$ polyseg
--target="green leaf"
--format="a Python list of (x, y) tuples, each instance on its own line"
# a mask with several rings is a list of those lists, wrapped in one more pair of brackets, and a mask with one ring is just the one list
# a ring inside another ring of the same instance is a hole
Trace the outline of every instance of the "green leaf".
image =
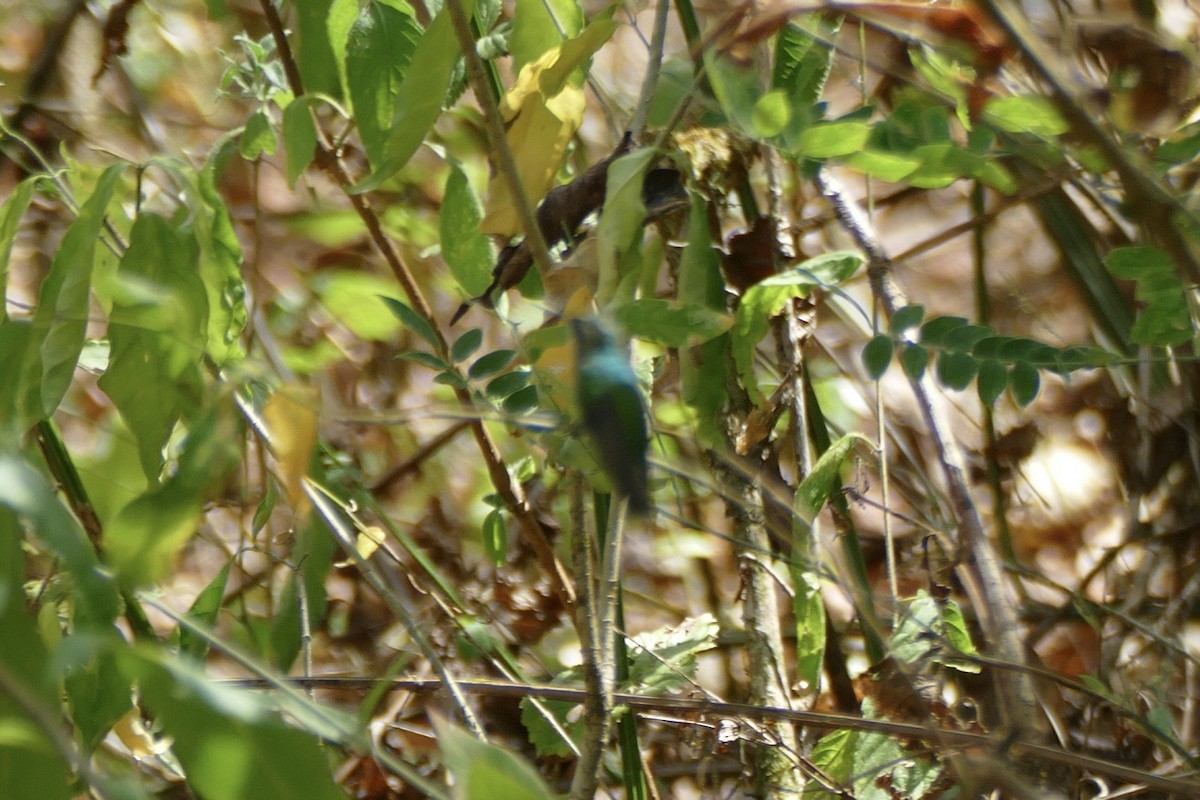
[(518, 74), (523, 66), (536, 60), (546, 52), (562, 43), (564, 38), (574, 38), (584, 29), (584, 16), (577, 0), (516, 0), (509, 49), (512, 55), (514, 73)]
[(482, 528), (482, 540), (485, 554), (497, 566), (501, 566), (505, 563), (508, 553), (508, 539), (504, 513), (501, 509), (493, 509), (485, 517)]
[(608, 168), (605, 202), (596, 231), (599, 273), (596, 301), (599, 306), (604, 307), (618, 297), (624, 300), (632, 299), (641, 265), (641, 248), (646, 212), (642, 197), (643, 179), (646, 171), (657, 156), (653, 148), (641, 148), (615, 160)]
[(312, 288), (323, 306), (337, 321), (344, 325), (356, 336), (362, 339), (378, 341), (389, 341), (401, 329), (401, 322), (382, 298), (389, 297), (396, 292), (396, 283), (394, 279), (357, 270), (337, 269), (320, 271), (313, 278)]
[(810, 25), (816, 28), (815, 35), (793, 23), (785, 25), (776, 38), (775, 59), (771, 87), (786, 90), (788, 98), (797, 106), (810, 106), (816, 103), (827, 80), (832, 64), (834, 50), (829, 44), (840, 29), (841, 19), (830, 19), (823, 15), (812, 15), (808, 19)]
[(990, 359), (1000, 358), (1005, 346), (1015, 339), (1007, 336), (989, 336), (977, 341), (972, 349), (972, 354), (981, 359), (985, 358)]
[(990, 100), (984, 107), (984, 117), (991, 123), (1002, 130), (1012, 133), (1026, 133), (1041, 137), (1056, 137), (1069, 131), (1069, 125), (1060, 113), (1054, 101), (1042, 95), (1000, 97)]
[(531, 765), (505, 749), (479, 740), (435, 715), (434, 722), (441, 754), (449, 771), (454, 777), (455, 797), (464, 800), (555, 800), (555, 796), (543, 783), (537, 772)]
[(109, 327), (110, 350), (109, 365), (97, 384), (111, 398), (137, 442), (140, 461), (149, 484), (157, 484), (164, 461), (163, 450), (180, 416), (197, 414), (204, 401), (203, 357), (207, 338), (208, 308), (204, 285), (197, 273), (198, 253), (191, 238), (182, 236), (164, 219), (147, 211), (139, 216), (130, 233), (130, 243), (120, 262)]
[(112, 199), (118, 180), (126, 168), (125, 164), (116, 164), (106, 169), (99, 179), (91, 196), (83, 203), (75, 220), (68, 228), (40, 289), (38, 307), (33, 319), (32, 346), (38, 347), (40, 358), (27, 361), (29, 366), (40, 371), (39, 399), (28, 407), (34, 414), (31, 422), (50, 416), (58, 406), (73, 378), (75, 366), (83, 347), (88, 319), (89, 292), (97, 245), (107, 209)]
[(1142, 305), (1129, 334), (1133, 343), (1168, 347), (1184, 344), (1193, 337), (1193, 324), (1183, 284), (1178, 277), (1170, 257), (1162, 249), (1146, 246), (1114, 248), (1105, 259), (1105, 264), (1116, 276), (1136, 281), (1135, 297)]
[(970, 324), (966, 318), (954, 316), (942, 316), (930, 320), (921, 325), (919, 341), (923, 344), (929, 346), (943, 346), (953, 338), (955, 331)]
[(6, 296), (10, 255), (20, 222), (32, 199), (33, 191), (40, 176), (34, 176), (19, 183), (0, 208), (0, 323), (8, 319)]
[(982, 157), (949, 142), (917, 146), (909, 154), (919, 162), (918, 168), (905, 177), (905, 181), (919, 188), (939, 188), (944, 187), (963, 177), (972, 176), (984, 169), (987, 163)]
[(286, 153), (286, 172), (289, 187), (294, 187), (299, 176), (304, 173), (312, 161), (317, 143), (317, 133), (306, 95), (291, 102), (283, 112), (282, 132)]
[(383, 163), (385, 145), (396, 109), (396, 95), (414, 55), (422, 31), (411, 12), (380, 2), (372, 2), (364, 7), (352, 24), (346, 40), (345, 65), (346, 80), (355, 120), (370, 163), (376, 167)]
[(169, 172), (184, 190), (183, 194), (190, 214), (190, 222), (179, 229), (184, 233), (190, 232), (199, 249), (199, 274), (205, 288), (208, 312), (206, 353), (216, 367), (226, 367), (244, 356), (240, 338), (246, 324), (245, 285), (242, 278), (242, 253), (229, 211), (215, 187), (223, 160), (222, 147), (215, 147), (203, 169), (198, 175), (191, 167), (170, 159), (158, 159), (153, 163)]
[(714, 615), (705, 613), (676, 625), (664, 627), (635, 636), (629, 648), (628, 679), (622, 687), (624, 691), (651, 694), (663, 694), (690, 683), (695, 676), (698, 666), (697, 654), (716, 648), (719, 626)]
[(247, 121), (239, 140), (239, 152), (244, 159), (254, 160), (265, 154), (274, 154), (276, 147), (276, 138), (271, 126), (270, 118), (264, 111), (260, 110), (253, 113)]
[(434, 382), (441, 385), (445, 385), (457, 388), (467, 388), (466, 380), (460, 375), (453, 371), (444, 371), (434, 376)]
[(153, 582), (168, 572), (179, 549), (185, 544), (197, 527), (210, 492), (222, 483), (238, 460), (239, 433), (231, 415), (218, 405), (193, 427), (184, 440), (176, 471), (159, 486), (135, 499), (119, 511), (104, 531), (104, 542), (110, 565), (130, 586), (138, 586)]
[[(74, 589), (75, 625), (87, 628), (108, 629), (117, 615), (118, 601), (116, 586), (109, 572), (101, 568), (94, 549), (75, 519), (62, 504), (55, 492), (41, 475), (15, 454), (0, 452), (0, 507), (30, 525), (30, 530), (70, 575)], [(20, 585), (8, 588), (10, 598), (20, 597)]]
[(402, 324), (412, 332), (417, 335), (436, 348), (439, 344), (439, 338), (429, 322), (419, 315), (401, 300), (383, 295), (379, 295), (380, 298)]
[(729, 330), (733, 323), (732, 316), (707, 307), (654, 298), (642, 298), (622, 305), (615, 314), (616, 320), (629, 336), (671, 347), (692, 347), (710, 340)]
[(972, 350), (976, 343), (984, 339), (994, 336), (995, 332), (991, 327), (981, 325), (970, 324), (956, 327), (946, 333), (942, 341), (944, 348), (956, 352), (966, 352)]
[(970, 385), (978, 370), (978, 361), (972, 356), (964, 353), (946, 352), (940, 355), (937, 362), (937, 375), (940, 382), (949, 388), (961, 391)]
[(834, 252), (810, 259), (785, 272), (770, 276), (751, 287), (744, 293), (735, 315), (732, 337), (734, 362), (747, 390), (756, 401), (762, 397), (753, 376), (753, 352), (767, 332), (769, 320), (779, 314), (792, 299), (807, 297), (814, 289), (834, 286), (850, 277), (862, 265), (862, 258), (858, 253)]
[(777, 89), (766, 93), (755, 103), (751, 117), (751, 129), (759, 138), (768, 139), (781, 133), (788, 124), (791, 117), (787, 94), (783, 90)]
[(1010, 362), (1026, 362), (1030, 365), (1043, 368), (1055, 368), (1058, 364), (1058, 352), (1056, 348), (1037, 340), (1022, 338), (1013, 338), (1002, 344), (999, 349), (999, 357)]
[[(694, 347), (679, 351), (680, 377), (682, 398), (691, 414), (699, 441), (714, 447), (725, 440), (720, 426), (721, 410), (727, 401), (725, 389), (730, 337), (726, 334)], [(707, 200), (697, 194), (692, 196), (688, 240), (681, 259), (678, 281), (678, 296), (680, 301), (695, 306), (701, 306), (719, 313), (724, 313), (724, 280), (720, 271), (720, 260), (708, 237), (707, 216)]]
[(1008, 386), (1009, 375), (1007, 367), (1002, 363), (993, 359), (985, 359), (979, 363), (979, 369), (977, 377), (977, 389), (980, 400), (985, 405), (992, 406)]
[(1019, 406), (1024, 407), (1030, 404), (1036, 398), (1040, 388), (1040, 376), (1038, 370), (1028, 362), (1017, 362), (1011, 367), (1009, 382), (1009, 387), (1014, 399)]
[(900, 182), (913, 173), (920, 165), (920, 161), (912, 156), (875, 150), (868, 148), (848, 155), (843, 161), (845, 165), (864, 174), (888, 182)]
[[(68, 791), (73, 779), (72, 772), (43, 731), (12, 698), (11, 687), (19, 687), (27, 698), (47, 714), (57, 714), (61, 701), (60, 670), (51, 664), (46, 640), (41, 636), (24, 595), (28, 552), (23, 552), (24, 520), (37, 515), (42, 502), (58, 502), (35, 471), (12, 455), (0, 456), (0, 532), (0, 629), (3, 633), (4, 645), (0, 661), (4, 667), (7, 690), (0, 693), (0, 782), (6, 797), (15, 800), (65, 800), (78, 794)], [(42, 609), (52, 620), (53, 633), (58, 634), (60, 624), (55, 603), (43, 600)], [(60, 519), (68, 525), (73, 524), (73, 518), (63, 510)], [(83, 601), (83, 596), (76, 594), (75, 601)], [(112, 610), (116, 610), (114, 592)]]
[(216, 682), (200, 668), (157, 651), (142, 648), (122, 658), (123, 670), (138, 685), (140, 697), (153, 714), (156, 723), (172, 741), (172, 751), (185, 770), (189, 785), (199, 796), (229, 800), (260, 800), (264, 798), (305, 798), (309, 800), (344, 800), (345, 795), (334, 783), (326, 757), (315, 735), (287, 726), (262, 695)]
[(475, 353), (482, 344), (483, 335), (479, 327), (464, 332), (452, 345), (450, 351), (451, 361), (456, 364), (465, 360)]
[(906, 373), (910, 378), (919, 379), (924, 375), (929, 361), (929, 351), (921, 345), (912, 343), (906, 343), (901, 352), (901, 363)]
[(809, 570), (792, 569), (794, 592), (793, 608), (795, 620), (796, 642), (795, 682), (801, 694), (815, 695), (819, 691), (826, 645), (826, 613), (822, 596), (821, 581), (818, 574)]
[(6, 319), (0, 322), (0, 364), (4, 365), (6, 379), (0, 381), (0, 443), (15, 447), (36, 419), (41, 416), (39, 410), (40, 362), (37, 344), (32, 335), (34, 331), (32, 323), (26, 320)]
[[(940, 601), (933, 598), (924, 590), (920, 590), (912, 600), (892, 635), (890, 642), (892, 655), (905, 664), (914, 665), (929, 659), (962, 671), (975, 673), (979, 672), (979, 667), (963, 659), (954, 658), (955, 653), (970, 656), (976, 655), (977, 651), (971, 639), (959, 607), (951, 601)], [(947, 654), (947, 643), (951, 646)]]
[(539, 398), (536, 386), (528, 386), (513, 393), (504, 399), (501, 409), (507, 414), (518, 416), (530, 413), (539, 407)]
[(64, 684), (72, 718), (77, 728), (76, 734), (87, 752), (92, 752), (99, 746), (113, 725), (132, 709), (128, 682), (120, 673), (115, 661), (113, 645), (121, 646), (120, 640), (111, 629), (96, 635), (69, 635), (64, 640), (58, 654), (64, 665)]
[(491, 380), (485, 389), (487, 396), (495, 400), (505, 398), (529, 386), (531, 374), (528, 370), (515, 370)]
[(470, 297), (481, 296), (490, 284), (495, 257), (489, 238), (481, 233), (480, 224), (484, 216), (481, 202), (471, 186), (461, 163), (452, 158), (447, 158), (449, 170), (439, 217), (439, 228), (442, 257), (453, 275)]
[(504, 349), (495, 351), (483, 355), (470, 366), (467, 374), (469, 379), (478, 380), (495, 374), (506, 367), (512, 362), (516, 355), (515, 351)]
[[(421, 36), (395, 95), (392, 116), (386, 130), (380, 162), (370, 177), (355, 188), (356, 193), (375, 189), (405, 165), (423, 142), (426, 134), (439, 115), (452, 73), (460, 57), (460, 51), (448, 10), (444, 6)], [(474, 0), (462, 0), (463, 13), (470, 16), (474, 9)]]
[(295, 53), (305, 90), (310, 93), (322, 93), (335, 96), (339, 93), (338, 70), (330, 40), (328, 26), (330, 7), (330, 0), (296, 0), (295, 4), (297, 11), (296, 18), (298, 46)]
[[(229, 559), (197, 596), (185, 615), (186, 619), (204, 629), (213, 629), (216, 625), (233, 561)], [(209, 647), (208, 639), (194, 632), (188, 624), (182, 624), (178, 626), (179, 638), (179, 652), (201, 663), (207, 654)]]
[(925, 310), (924, 305), (912, 305), (899, 308), (890, 320), (889, 329), (893, 334), (898, 335), (911, 328), (921, 324), (924, 318)]
[(869, 341), (863, 350), (862, 357), (864, 365), (871, 380), (878, 380), (886, 371), (891, 362), (895, 347), (895, 343), (891, 336), (884, 334), (878, 334)]
[(862, 121), (819, 123), (806, 129), (799, 135), (792, 156), (816, 159), (825, 159), (854, 154), (862, 150), (866, 145), (871, 132), (871, 126)]
[(844, 436), (831, 444), (818, 460), (809, 473), (802, 481), (796, 492), (796, 512), (801, 518), (810, 523), (825, 504), (832, 493), (841, 486), (841, 471), (844, 463), (853, 452), (856, 445), (860, 443), (870, 447), (870, 441), (860, 434), (852, 433)]

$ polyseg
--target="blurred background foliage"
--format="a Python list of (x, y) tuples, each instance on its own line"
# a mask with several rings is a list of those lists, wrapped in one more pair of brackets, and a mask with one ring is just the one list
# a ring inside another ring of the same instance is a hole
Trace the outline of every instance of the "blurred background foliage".
[[(569, 318), (597, 314), (624, 339), (650, 416), (654, 517), (623, 540), (616, 743), (596, 769), (603, 791), (637, 797), (831, 796), (839, 787), (857, 797), (1090, 796), (1135, 785), (1187, 797), (1198, 742), (1196, 309), (1196, 15), (1188, 3), (762, 3), (688, 2), (654, 4), (532, 0), (425, 1), (63, 0), (0, 4), (4, 311), (0, 321), (0, 782), (5, 797), (507, 797), (588, 796), (573, 768), (586, 737), (587, 607), (578, 542), (602, 538), (611, 484), (578, 431)], [(1036, 709), (1017, 725), (1009, 715), (1026, 700), (1011, 673), (1036, 683)], [(464, 61), (455, 7), (476, 43), (477, 65)], [(749, 707), (791, 708), (804, 727)], [(988, 584), (988, 552), (1004, 580)]]

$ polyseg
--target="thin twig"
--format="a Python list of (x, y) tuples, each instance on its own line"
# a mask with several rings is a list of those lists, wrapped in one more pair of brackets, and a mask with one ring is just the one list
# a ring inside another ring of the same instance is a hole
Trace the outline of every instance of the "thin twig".
[[(938, 728), (927, 725), (835, 713), (799, 710), (749, 703), (730, 703), (708, 698), (656, 696), (619, 692), (612, 699), (620, 706), (676, 714), (695, 724), (704, 725), (708, 719), (753, 720), (788, 722), (818, 731), (854, 731), (876, 733), (907, 741), (927, 741), (939, 746), (943, 751), (972, 749), (1010, 762), (1020, 759), (1059, 765), (1183, 797), (1195, 797), (1200, 793), (1200, 782), (1193, 778), (1167, 776), (1054, 746), (993, 734)], [(462, 680), (458, 687), (467, 693), (516, 698), (535, 696), (548, 701), (583, 703), (587, 693), (584, 689), (559, 685), (513, 683), (485, 680)], [(371, 690), (379, 684), (378, 678), (335, 678), (288, 681), (295, 684), (312, 684), (322, 688)], [(388, 681), (394, 689), (416, 692), (439, 691), (442, 687), (438, 680), (431, 678), (404, 678)], [(258, 680), (236, 680), (229, 683), (237, 686), (270, 688), (274, 685)]]
[(584, 727), (581, 746), (570, 791), (571, 800), (590, 800), (595, 794), (602, 754), (607, 735), (611, 707), (606, 707), (606, 697), (611, 698), (612, 688), (605, 692), (603, 669), (603, 648), (600, 619), (602, 615), (595, 549), (586, 529), (582, 479), (577, 475), (572, 478), (570, 488), (570, 515), (572, 550), (577, 582), (576, 626), (580, 639), (584, 674), (583, 717)]
[(645, 125), (650, 105), (657, 85), (662, 63), (670, 4), (670, 0), (659, 0), (655, 13), (654, 24), (650, 44), (649, 59), (638, 102), (630, 128), (636, 141)]

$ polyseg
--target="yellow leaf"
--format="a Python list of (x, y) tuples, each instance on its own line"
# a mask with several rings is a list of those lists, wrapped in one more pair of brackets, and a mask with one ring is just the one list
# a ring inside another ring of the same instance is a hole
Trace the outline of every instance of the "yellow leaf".
[(269, 398), (263, 410), (263, 417), (266, 422), (277, 465), (278, 476), (290, 503), (298, 517), (309, 510), (309, 501), (303, 489), (302, 479), (307, 475), (317, 437), (317, 417), (314, 411), (315, 395), (311, 390), (298, 387), (291, 387), (285, 391), (278, 391)]
[[(372, 525), (362, 528), (356, 536), (355, 549), (362, 560), (368, 560), (386, 540), (386, 533), (382, 527)], [(355, 564), (351, 559), (334, 563), (338, 567), (346, 567)]]
[(170, 738), (157, 739), (148, 731), (136, 708), (132, 708), (113, 725), (112, 730), (135, 758), (145, 758), (161, 755), (169, 749), (171, 742)]
[[(567, 146), (581, 123), (585, 104), (582, 90), (572, 87), (547, 100), (539, 93), (530, 94), (516, 113), (508, 129), (506, 137), (513, 154), (525, 193), (530, 203), (536, 205), (545, 197), (564, 158)], [(523, 230), (508, 183), (499, 173), (492, 177), (488, 198), (488, 210), (480, 229), (487, 234), (497, 234), (510, 237)]]
[[(501, 101), (501, 112), (508, 126), (506, 139), (516, 161), (521, 182), (529, 202), (538, 205), (550, 189), (563, 160), (567, 146), (582, 122), (585, 100), (576, 71), (611, 36), (617, 25), (609, 15), (594, 21), (578, 36), (545, 53), (537, 61), (524, 65), (516, 82)], [(522, 231), (522, 226), (504, 175), (496, 173), (489, 186), (487, 212), (481, 226), (482, 232), (510, 237)]]

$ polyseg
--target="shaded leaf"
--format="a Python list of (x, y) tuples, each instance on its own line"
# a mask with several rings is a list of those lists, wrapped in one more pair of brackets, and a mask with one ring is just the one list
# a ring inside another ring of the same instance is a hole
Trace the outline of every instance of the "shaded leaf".
[(439, 339), (435, 331), (428, 321), (418, 314), (402, 301), (385, 295), (379, 295), (380, 298), (403, 325), (415, 334), (421, 337), (428, 343), (437, 348), (439, 344)]
[(895, 346), (894, 340), (888, 334), (878, 334), (870, 340), (864, 348), (862, 354), (862, 359), (868, 375), (873, 380), (878, 380), (886, 371), (891, 362)]
[(485, 354), (472, 363), (467, 372), (468, 378), (477, 380), (491, 376), (508, 366), (514, 360), (516, 353), (512, 350), (497, 350), (490, 353)]
[(977, 378), (977, 389), (981, 402), (985, 405), (992, 406), (1008, 386), (1009, 375), (1007, 367), (1001, 362), (991, 359), (987, 359), (980, 362)]
[(909, 378), (920, 379), (924, 374), (929, 361), (929, 351), (921, 345), (907, 342), (902, 349), (900, 356), (902, 365)]
[(625, 332), (630, 336), (672, 347), (696, 346), (712, 339), (728, 330), (734, 324), (731, 315), (702, 306), (654, 298), (642, 298), (622, 305), (616, 311), (615, 318)]
[(796, 492), (796, 512), (802, 519), (811, 522), (828, 500), (831, 494), (841, 486), (841, 471), (844, 463), (860, 443), (870, 446), (870, 441), (860, 434), (850, 433), (832, 443), (802, 481)]
[(957, 390), (965, 389), (974, 378), (978, 370), (978, 361), (973, 357), (965, 353), (947, 352), (940, 355), (937, 362), (937, 375), (940, 382), (949, 388)]
[(1017, 362), (1012, 367), (1010, 372), (1009, 387), (1013, 397), (1017, 404), (1022, 407), (1029, 405), (1036, 397), (1040, 388), (1040, 376), (1038, 370), (1028, 362)]
[(483, 336), (481, 329), (475, 328), (464, 332), (452, 345), (450, 351), (451, 361), (456, 364), (465, 360), (475, 353), (482, 344)]

